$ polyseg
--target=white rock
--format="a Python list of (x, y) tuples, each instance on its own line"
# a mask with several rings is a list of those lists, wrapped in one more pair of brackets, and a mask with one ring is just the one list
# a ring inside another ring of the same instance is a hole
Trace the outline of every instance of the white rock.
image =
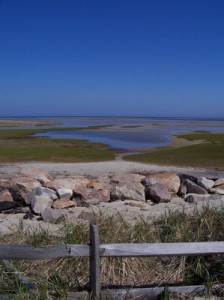
[(27, 200), (31, 206), (32, 210), (36, 213), (39, 214), (52, 205), (54, 199), (55, 201), (57, 198), (56, 192), (53, 191), (53, 190), (46, 188), (39, 187), (35, 189), (30, 193), (28, 195)]
[(214, 181), (206, 178), (207, 177), (201, 177), (203, 178), (199, 178), (197, 181), (198, 184), (202, 187), (206, 189), (211, 189), (214, 185)]
[(73, 194), (73, 190), (72, 189), (64, 188), (59, 188), (61, 189), (57, 189), (57, 192), (60, 198), (64, 198), (69, 199), (71, 198)]
[(43, 174), (37, 174), (39, 175), (35, 176), (36, 181), (37, 180), (42, 184), (46, 184), (50, 182), (51, 180)]
[(41, 213), (48, 208), (50, 208), (53, 203), (53, 200), (51, 198), (44, 196), (39, 196), (35, 195), (33, 199), (32, 197), (31, 204), (30, 202), (32, 210), (36, 213), (39, 214)]
[(214, 183), (214, 185), (215, 187), (220, 185), (224, 184), (224, 178), (221, 178), (217, 179)]
[(188, 194), (184, 197), (184, 201), (190, 203), (195, 203), (207, 201), (218, 201), (222, 200), (222, 196), (217, 194), (209, 194), (205, 195), (201, 194), (197, 194), (191, 193), (192, 194)]
[(224, 190), (217, 187), (215, 188), (210, 189), (210, 193), (215, 194), (224, 195)]

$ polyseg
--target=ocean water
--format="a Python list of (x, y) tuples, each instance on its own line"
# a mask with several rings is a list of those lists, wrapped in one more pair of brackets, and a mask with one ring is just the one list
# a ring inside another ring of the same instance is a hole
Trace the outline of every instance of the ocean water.
[[(87, 127), (87, 130), (79, 130), (73, 131), (69, 130), (63, 131), (48, 131), (44, 133), (36, 134), (37, 137), (45, 137), (57, 139), (76, 139), (87, 140), (93, 142), (97, 142), (105, 144), (114, 149), (118, 149), (132, 151), (142, 149), (162, 147), (168, 145), (171, 139), (171, 135), (181, 133), (197, 131), (224, 132), (224, 119), (192, 119), (170, 118), (161, 118), (111, 117), (39, 117), (37, 118), (14, 118), (14, 120), (24, 121), (29, 122), (24, 126), (31, 128), (37, 128), (33, 124), (27, 125), (30, 122), (57, 122), (61, 124), (55, 127)], [(88, 130), (88, 126), (107, 126), (100, 129), (94, 130)], [(42, 129), (46, 128), (48, 127), (39, 127)]]

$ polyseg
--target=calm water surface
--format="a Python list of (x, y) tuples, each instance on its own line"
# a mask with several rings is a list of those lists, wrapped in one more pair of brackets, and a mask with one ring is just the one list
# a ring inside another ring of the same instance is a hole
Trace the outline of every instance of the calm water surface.
[[(107, 126), (109, 127), (98, 130), (66, 131), (62, 132), (56, 131), (51, 131), (44, 133), (38, 134), (35, 136), (62, 139), (79, 139), (102, 143), (107, 145), (114, 149), (131, 150), (135, 151), (136, 149), (143, 148), (152, 148), (161, 147), (170, 144), (171, 135), (180, 133), (196, 131), (224, 132), (224, 120), (212, 120), (183, 119), (161, 118), (123, 118), (89, 117), (68, 117), (66, 118), (41, 118), (40, 121), (57, 122), (63, 123), (59, 127), (77, 127), (100, 126)], [(139, 126), (137, 127), (131, 127), (133, 126)]]

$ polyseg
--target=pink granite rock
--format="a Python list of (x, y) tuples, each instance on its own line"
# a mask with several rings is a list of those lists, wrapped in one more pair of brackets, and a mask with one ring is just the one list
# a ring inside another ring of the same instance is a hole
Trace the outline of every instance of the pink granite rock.
[(0, 202), (8, 201), (9, 202), (13, 202), (13, 199), (11, 194), (7, 189), (0, 192)]
[(72, 207), (76, 205), (75, 201), (70, 200), (66, 199), (61, 199), (54, 201), (54, 202), (52, 206), (53, 208), (58, 209), (62, 209)]
[(159, 173), (157, 174), (149, 175), (142, 180), (142, 184), (147, 187), (154, 184), (165, 184), (170, 192), (173, 193), (177, 193), (180, 187), (180, 178), (174, 173)]
[(46, 185), (50, 188), (56, 189), (55, 190), (64, 188), (68, 189), (72, 189), (74, 192), (78, 193), (84, 189), (87, 185), (89, 181), (89, 180), (82, 176), (71, 176), (73, 177), (59, 178), (57, 180), (57, 178), (48, 184)]

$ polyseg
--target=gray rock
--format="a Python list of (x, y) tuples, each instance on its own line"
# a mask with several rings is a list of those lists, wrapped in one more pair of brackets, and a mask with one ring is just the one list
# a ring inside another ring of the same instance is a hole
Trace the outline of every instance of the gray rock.
[(187, 193), (187, 187), (183, 184), (181, 184), (179, 189), (177, 195), (181, 197), (185, 196)]
[(48, 188), (40, 187), (39, 187), (35, 189), (34, 188), (32, 192), (28, 193), (28, 194), (25, 200), (27, 204), (31, 204), (33, 198), (37, 197), (35, 196), (40, 196), (44, 198), (44, 197), (49, 198), (53, 200), (57, 200), (58, 198), (56, 192)]
[(48, 208), (44, 210), (41, 214), (42, 219), (46, 222), (53, 223), (55, 223), (61, 220), (65, 217), (65, 214), (63, 210), (61, 209), (56, 209)]
[(182, 183), (186, 186), (187, 189), (187, 193), (204, 194), (207, 194), (207, 190), (200, 186), (194, 182), (188, 179), (187, 179)]
[(218, 187), (216, 187), (211, 189), (208, 191), (212, 194), (215, 194), (224, 195), (224, 190)]
[(26, 204), (30, 204), (33, 211), (38, 214), (42, 213), (45, 209), (51, 206), (53, 202), (53, 200), (57, 199), (57, 197), (56, 193), (52, 190), (51, 190), (47, 188), (39, 187), (35, 189), (30, 193), (29, 193), (27, 198), (29, 203)]
[(48, 208), (50, 208), (53, 203), (53, 200), (50, 198), (45, 196), (41, 196), (35, 195), (32, 199), (30, 204), (32, 209), (36, 214), (40, 214), (41, 213)]
[(181, 182), (183, 182), (187, 179), (188, 179), (196, 183), (198, 179), (197, 177), (187, 174), (178, 174), (179, 177)]
[(111, 192), (111, 199), (112, 201), (119, 200), (132, 200), (141, 201), (145, 201), (145, 197), (144, 188), (143, 185), (141, 189), (142, 190), (130, 188), (128, 186), (124, 185), (119, 186), (121, 185), (114, 187)]
[(221, 185), (223, 185), (224, 183), (224, 178), (220, 178), (216, 180), (215, 179), (214, 186), (215, 187)]
[(208, 195), (210, 194), (205, 195), (199, 194), (188, 194), (184, 199), (185, 202), (192, 203), (197, 204), (195, 203), (206, 201), (217, 201), (222, 199), (223, 198), (219, 195), (216, 194), (212, 194)]
[(201, 177), (203, 178), (199, 178), (197, 181), (198, 184), (202, 187), (208, 190), (209, 189), (211, 189), (214, 185), (214, 181), (210, 179), (205, 178), (207, 177)]
[(57, 192), (60, 198), (69, 199), (71, 198), (73, 194), (73, 190), (72, 189), (60, 188), (61, 189), (57, 189)]
[(171, 195), (166, 185), (161, 184), (157, 183), (157, 184), (152, 185), (146, 188), (145, 193), (146, 191), (146, 200), (151, 200), (156, 203), (165, 202), (170, 202), (171, 198)]
[(35, 175), (35, 179), (39, 181), (42, 185), (45, 185), (49, 183), (50, 181), (51, 183), (51, 180), (43, 174), (40, 174), (36, 176)]
[(153, 177), (147, 177), (143, 178), (141, 182), (145, 187), (149, 187), (150, 186), (158, 183), (163, 184), (163, 183), (162, 179), (157, 178)]
[(47, 196), (53, 200), (59, 199), (58, 198), (56, 192), (51, 189), (42, 187), (39, 187), (35, 189), (35, 191), (36, 195), (41, 196)]
[(16, 202), (12, 201), (4, 201), (0, 202), (0, 211), (8, 210), (17, 206), (18, 204)]

